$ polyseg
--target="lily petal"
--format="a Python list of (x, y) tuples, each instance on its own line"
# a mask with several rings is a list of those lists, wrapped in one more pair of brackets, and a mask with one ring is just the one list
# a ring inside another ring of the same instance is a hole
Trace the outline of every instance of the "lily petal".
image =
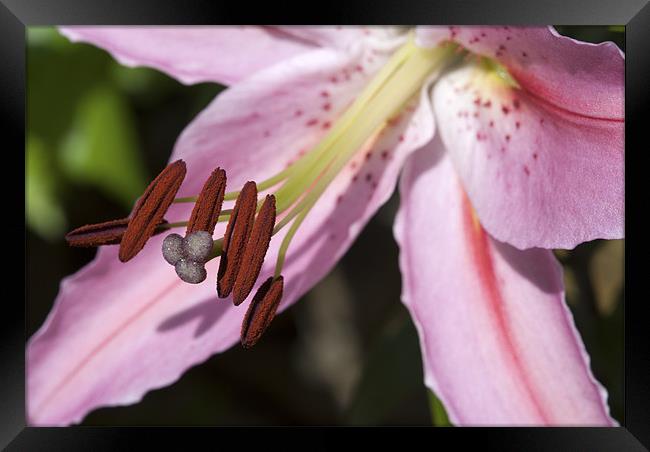
[(281, 28), (284, 32), (310, 42), (312, 42), (320, 46), (341, 49), (345, 49), (351, 46), (358, 45), (361, 41), (372, 40), (381, 42), (384, 41), (390, 41), (404, 32), (397, 27), (388, 27), (384, 26), (378, 27), (352, 26), (287, 26)]
[[(189, 368), (236, 343), (247, 305), (234, 308), (229, 300), (217, 300), (214, 277), (199, 285), (187, 285), (176, 278), (174, 271), (161, 257), (162, 236), (152, 238), (141, 253), (126, 265), (118, 262), (116, 248), (101, 248), (95, 261), (63, 281), (54, 307), (42, 328), (30, 339), (27, 352), (28, 420), (31, 425), (65, 425), (80, 421), (90, 410), (102, 406), (130, 404), (139, 401), (147, 391), (173, 383)], [(228, 172), (228, 190), (238, 189), (246, 180), (260, 180), (273, 174), (319, 140), (327, 131), (325, 124), (342, 111), (381, 63), (367, 66), (364, 52), (346, 53), (323, 49), (301, 55), (261, 72), (223, 92), (183, 133), (170, 160), (184, 158), (189, 169), (180, 194), (196, 194), (214, 167), (220, 166)], [(411, 151), (429, 141), (433, 133), (432, 111), (424, 89), (421, 104), (390, 128), (377, 140), (375, 153), (367, 161), (364, 153), (356, 161), (356, 169), (346, 168), (319, 201), (292, 242), (283, 273), (286, 282), (281, 310), (289, 306), (326, 274), (351, 243), (366, 222), (393, 191), (400, 166)], [(284, 229), (272, 240), (258, 283), (272, 274)], [(191, 205), (176, 205), (167, 217), (172, 221), (189, 217)], [(362, 63), (367, 70), (333, 82), (331, 77)], [(217, 276), (218, 259), (205, 266), (209, 275)], [(223, 234), (225, 223), (219, 223), (214, 236)], [(357, 175), (362, 163), (364, 172)]]
[(508, 85), (495, 73), (478, 64), (469, 64), (441, 78), (433, 90), (434, 109), (443, 141), (483, 225), (496, 238), (523, 249), (531, 247), (556, 248), (572, 248), (580, 243), (598, 238), (615, 239), (624, 237), (624, 126), (623, 122), (589, 118), (573, 114), (539, 101), (527, 91)]
[[(327, 132), (341, 112), (348, 106), (386, 59), (387, 54), (373, 60), (372, 64), (365, 61), (368, 51), (359, 46), (347, 53), (325, 48), (321, 48), (293, 58), (257, 74), (223, 92), (195, 118), (179, 137), (171, 159), (185, 159), (190, 171), (196, 159), (195, 179), (207, 178), (212, 168), (205, 166), (206, 162), (213, 167), (220, 166), (226, 170), (228, 177), (228, 190), (237, 189), (253, 177), (260, 181), (284, 169), (316, 144)], [(195, 194), (201, 185), (184, 184), (179, 193)], [(361, 63), (363, 71), (354, 70)]]
[(564, 300), (561, 268), (550, 251), (539, 249), (521, 251), (495, 240), (483, 230), (475, 215), (449, 159), (444, 155), (441, 143), (437, 139), (435, 144), (416, 153), (408, 160), (400, 184), (402, 202), (394, 230), (400, 249), (400, 265), (403, 277), (403, 301), (409, 310), (419, 333), (426, 383), (444, 403), (454, 425), (613, 425), (605, 402), (606, 392), (595, 380), (589, 369), (589, 359)]
[(293, 39), (289, 36), (270, 29), (259, 27), (214, 26), (206, 27), (131, 27), (98, 26), (94, 27), (64, 27), (60, 29), (62, 33), (74, 42), (86, 42), (107, 50), (122, 64), (129, 67), (146, 66), (160, 70), (186, 84), (192, 84), (202, 82), (216, 82), (229, 85), (243, 79), (260, 70), (304, 52), (315, 49), (310, 43)]
[(575, 114), (597, 118), (622, 121), (624, 117), (624, 54), (613, 42), (595, 44), (578, 41), (561, 35), (552, 27), (453, 27), (418, 27), (418, 38), (421, 44), (430, 46), (449, 39), (456, 41), (472, 52), (495, 59), (505, 66), (523, 89), (540, 102), (550, 103), (555, 108), (565, 110)]

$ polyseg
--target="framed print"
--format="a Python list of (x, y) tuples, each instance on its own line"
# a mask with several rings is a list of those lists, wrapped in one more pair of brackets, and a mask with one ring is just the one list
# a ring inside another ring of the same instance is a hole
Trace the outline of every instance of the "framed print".
[[(192, 3), (181, 10), (162, 4), (104, 8), (98, 4), (3, 3), (5, 128), (15, 142), (9, 149), (25, 149), (25, 306), (6, 305), (3, 440), (10, 450), (31, 450), (50, 445), (68, 449), (92, 443), (110, 450), (150, 439), (168, 444), (176, 439), (163, 426), (184, 426), (176, 431), (237, 434), (239, 426), (305, 426), (328, 446), (327, 426), (399, 426), (432, 442), (439, 435), (514, 450), (529, 447), (641, 450), (648, 445), (647, 350), (642, 315), (644, 223), (635, 204), (644, 194), (640, 142), (645, 121), (649, 7), (642, 1), (596, 6), (577, 1), (558, 5), (486, 5), (475, 2), (397, 6), (388, 1), (365, 9), (325, 7), (319, 17), (284, 17), (275, 9), (248, 12), (235, 6)], [(235, 25), (279, 22), (283, 26)], [(411, 426), (470, 427), (417, 429)]]

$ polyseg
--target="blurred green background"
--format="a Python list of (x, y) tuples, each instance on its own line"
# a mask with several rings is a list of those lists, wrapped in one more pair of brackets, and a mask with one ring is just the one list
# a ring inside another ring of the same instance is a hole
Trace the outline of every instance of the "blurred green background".
[[(249, 352), (237, 347), (189, 370), (176, 384), (147, 394), (142, 402), (132, 406), (97, 409), (84, 420), (84, 425), (215, 425), (260, 424), (445, 425), (444, 410), (424, 386), (417, 334), (401, 301), (397, 249), (391, 230), (398, 202), (396, 194), (373, 219), (333, 272), (292, 308), (277, 318), (261, 343)], [(26, 170), (27, 269), (27, 318), (28, 338), (41, 326), (54, 301), (60, 280), (92, 260), (95, 250), (67, 248), (63, 239), (65, 231), (81, 225), (126, 216), (146, 185), (165, 166), (178, 134), (224, 88), (214, 84), (182, 85), (155, 70), (121, 67), (107, 53), (89, 45), (73, 44), (49, 27), (28, 28), (28, 108)], [(557, 254), (564, 267), (568, 302), (591, 358), (593, 372), (608, 390), (611, 412), (619, 422), (623, 422), (623, 241), (594, 241)], [(558, 32), (588, 42), (614, 41), (624, 50), (624, 27), (560, 26)]]

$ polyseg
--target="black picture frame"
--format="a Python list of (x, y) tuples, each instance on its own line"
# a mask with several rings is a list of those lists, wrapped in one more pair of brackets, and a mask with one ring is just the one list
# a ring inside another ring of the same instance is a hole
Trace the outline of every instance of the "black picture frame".
[[(644, 450), (650, 445), (650, 362), (643, 292), (647, 224), (643, 217), (645, 192), (644, 155), (650, 93), (650, 6), (647, 0), (556, 0), (534, 3), (511, 0), (488, 1), (472, 0), (440, 2), (429, 1), (409, 2), (388, 0), (359, 3), (313, 3), (297, 4), (281, 1), (248, 5), (238, 2), (218, 2), (188, 0), (184, 2), (154, 1), (0, 0), (0, 52), (2, 56), (0, 109), (5, 148), (4, 164), (19, 170), (25, 141), (25, 27), (30, 25), (115, 24), (328, 23), (404, 24), (425, 22), (428, 17), (435, 24), (548, 24), (593, 25), (620, 24), (626, 26), (626, 193), (625, 372), (625, 418), (620, 428), (569, 428), (381, 429), (365, 428), (369, 442), (389, 446), (394, 432), (409, 434), (413, 442), (435, 445), (448, 443), (463, 446), (468, 442), (502, 450)], [(229, 435), (239, 442), (246, 433), (236, 428), (214, 430), (210, 428), (163, 429), (158, 427), (128, 428), (27, 428), (25, 418), (25, 309), (5, 288), (2, 305), (0, 352), (3, 356), (0, 371), (0, 446), (13, 450), (127, 450), (145, 447), (184, 445), (186, 436), (216, 446)], [(329, 428), (301, 428), (300, 432), (311, 436), (310, 448), (321, 450), (340, 446)], [(5, 177), (4, 205), (15, 203), (18, 218), (24, 218), (15, 186)], [(6, 214), (9, 238), (21, 222)], [(267, 429), (259, 438), (267, 444), (276, 435)], [(10, 155), (16, 158), (15, 162), (7, 162)]]

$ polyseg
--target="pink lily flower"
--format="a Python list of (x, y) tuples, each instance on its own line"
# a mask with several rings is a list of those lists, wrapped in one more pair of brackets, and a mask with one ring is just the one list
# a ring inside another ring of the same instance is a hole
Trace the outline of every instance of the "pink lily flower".
[[(550, 28), (468, 27), (419, 27), (413, 32), (390, 28), (292, 27), (281, 29), (218, 27), (200, 28), (64, 28), (69, 39), (92, 43), (109, 51), (121, 64), (153, 66), (185, 83), (209, 81), (232, 85), (192, 121), (178, 139), (169, 161), (184, 159), (188, 171), (178, 197), (195, 197), (215, 166), (226, 169), (229, 189), (238, 189), (249, 179), (276, 196), (280, 229), (273, 238), (258, 281), (282, 272), (285, 290), (278, 312), (288, 308), (331, 270), (378, 208), (391, 196), (400, 175), (401, 204), (394, 230), (400, 249), (403, 297), (419, 333), (426, 384), (443, 402), (454, 425), (612, 425), (604, 388), (593, 378), (588, 357), (565, 302), (561, 268), (551, 251), (599, 238), (612, 239), (624, 237), (623, 146), (623, 54), (612, 42), (594, 45), (563, 37)], [(30, 339), (27, 351), (28, 422), (32, 425), (65, 425), (79, 422), (95, 407), (137, 403), (147, 391), (174, 383), (187, 369), (232, 346), (238, 340), (245, 309), (217, 299), (214, 283), (219, 259), (207, 263), (208, 281), (198, 285), (182, 283), (161, 256), (162, 235), (157, 235), (130, 263), (119, 262), (117, 246), (102, 246), (93, 262), (63, 281), (52, 311), (41, 329)], [(179, 202), (166, 215), (172, 221), (187, 220), (193, 205)], [(214, 237), (222, 237), (226, 225), (219, 222)]]

